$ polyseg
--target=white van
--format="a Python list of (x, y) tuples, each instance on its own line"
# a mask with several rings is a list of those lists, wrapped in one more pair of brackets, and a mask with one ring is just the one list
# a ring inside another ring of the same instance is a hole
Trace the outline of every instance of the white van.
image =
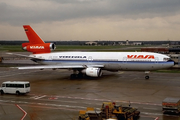
[(17, 95), (21, 94), (25, 94), (30, 92), (30, 83), (26, 81), (5, 81), (7, 82), (3, 82), (1, 87), (0, 88), (0, 93), (2, 94), (6, 93), (17, 94)]

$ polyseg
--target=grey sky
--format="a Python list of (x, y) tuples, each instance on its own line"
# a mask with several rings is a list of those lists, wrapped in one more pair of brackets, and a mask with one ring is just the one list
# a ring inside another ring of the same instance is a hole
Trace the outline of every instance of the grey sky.
[(179, 35), (180, 27), (180, 0), (116, 0), (0, 0), (0, 40), (19, 40), (27, 39), (25, 35), (23, 30), (22, 25), (27, 24), (31, 25), (36, 32), (45, 40), (127, 40), (125, 39), (134, 40), (168, 40), (166, 39), (175, 40), (180, 40), (180, 33)]

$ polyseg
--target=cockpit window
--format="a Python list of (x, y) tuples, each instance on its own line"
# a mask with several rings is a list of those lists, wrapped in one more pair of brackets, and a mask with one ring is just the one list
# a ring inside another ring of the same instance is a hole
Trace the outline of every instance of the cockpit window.
[(166, 61), (170, 60), (170, 58), (165, 58), (162, 60)]

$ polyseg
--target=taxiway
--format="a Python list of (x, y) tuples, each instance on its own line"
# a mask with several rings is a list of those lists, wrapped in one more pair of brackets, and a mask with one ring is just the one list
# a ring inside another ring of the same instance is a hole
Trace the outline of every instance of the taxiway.
[(78, 116), (79, 110), (84, 110), (88, 107), (93, 107), (97, 109), (97, 110), (101, 108), (102, 102), (106, 102), (111, 101), (115, 102), (119, 105), (121, 104), (127, 107), (131, 102), (131, 106), (136, 108), (141, 112), (140, 116), (140, 120), (153, 120), (159, 116), (159, 120), (180, 120), (180, 116), (176, 115), (163, 115), (162, 110), (161, 104), (162, 100), (168, 97), (173, 97), (180, 98), (180, 73), (161, 73), (151, 72), (149, 81), (144, 79), (144, 72), (136, 72), (122, 71), (114, 73), (110, 72), (103, 71), (103, 76), (99, 78), (87, 78), (71, 80), (70, 75), (73, 71), (63, 70), (19, 70), (7, 67), (0, 67), (0, 84), (4, 81), (29, 81), (31, 85), (31, 92), (26, 95), (22, 95), (18, 96), (9, 94), (0, 95), (0, 119), (4, 119), (8, 120), (12, 119), (37, 120), (60, 120), (77, 120)]

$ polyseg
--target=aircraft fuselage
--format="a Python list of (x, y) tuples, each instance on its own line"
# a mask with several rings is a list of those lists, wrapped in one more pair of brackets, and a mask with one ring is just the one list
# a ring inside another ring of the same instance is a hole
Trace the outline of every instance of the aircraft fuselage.
[(55, 53), (35, 54), (29, 55), (37, 59), (33, 61), (35, 61), (41, 64), (58, 65), (85, 65), (90, 66), (97, 65), (95, 66), (101, 65), (103, 66), (102, 69), (107, 70), (113, 70), (111, 71), (120, 70), (132, 70), (147, 71), (159, 69), (163, 69), (168, 68), (174, 65), (174, 63), (173, 61), (169, 61), (169, 57), (168, 56), (156, 53), (144, 52), (53, 52)]

